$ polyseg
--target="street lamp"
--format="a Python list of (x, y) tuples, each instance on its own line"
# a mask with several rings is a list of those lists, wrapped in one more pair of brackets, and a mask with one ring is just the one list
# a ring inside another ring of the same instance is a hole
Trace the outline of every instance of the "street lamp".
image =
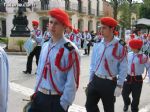
[(28, 23), (27, 16), (23, 13), (26, 12), (26, 8), (27, 8), (25, 4), (26, 2), (27, 4), (28, 0), (18, 0), (18, 5), (19, 3), (18, 7), (18, 11), (16, 15), (14, 15), (13, 24), (13, 28), (11, 30), (11, 35), (9, 36), (14, 37), (29, 37), (30, 35), (30, 29), (28, 27)]

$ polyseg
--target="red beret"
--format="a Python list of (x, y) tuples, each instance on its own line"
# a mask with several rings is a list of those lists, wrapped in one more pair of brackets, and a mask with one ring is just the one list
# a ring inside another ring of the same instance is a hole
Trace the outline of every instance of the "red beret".
[(36, 20), (33, 20), (32, 23), (33, 25), (38, 26), (39, 24), (40, 23)]
[(119, 34), (119, 32), (118, 31), (114, 31), (114, 35), (118, 36)]
[(114, 18), (110, 17), (104, 17), (100, 18), (101, 25), (102, 24), (112, 27), (116, 27), (118, 23)]
[(66, 26), (71, 26), (69, 18), (69, 16), (64, 10), (57, 8), (53, 8), (53, 9), (48, 12), (48, 13), (50, 16), (55, 18)]
[(141, 49), (143, 44), (143, 41), (139, 39), (131, 39), (129, 42), (129, 46), (134, 49)]
[(78, 32), (78, 30), (74, 29), (73, 30), (73, 31), (76, 35)]

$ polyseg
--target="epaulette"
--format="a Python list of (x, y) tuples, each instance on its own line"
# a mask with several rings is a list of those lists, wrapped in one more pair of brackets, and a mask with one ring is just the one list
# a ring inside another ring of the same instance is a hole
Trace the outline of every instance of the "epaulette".
[(124, 40), (120, 39), (119, 42), (123, 47), (124, 45), (125, 47), (126, 43)]
[(76, 49), (70, 44), (72, 43), (68, 42), (63, 45), (70, 51), (73, 51), (71, 50)]

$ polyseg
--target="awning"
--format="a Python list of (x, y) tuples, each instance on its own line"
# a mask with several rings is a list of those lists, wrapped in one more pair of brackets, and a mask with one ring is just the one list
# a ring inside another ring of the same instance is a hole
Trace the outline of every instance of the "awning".
[(150, 26), (150, 19), (142, 18), (143, 19), (138, 19), (136, 25), (143, 25)]

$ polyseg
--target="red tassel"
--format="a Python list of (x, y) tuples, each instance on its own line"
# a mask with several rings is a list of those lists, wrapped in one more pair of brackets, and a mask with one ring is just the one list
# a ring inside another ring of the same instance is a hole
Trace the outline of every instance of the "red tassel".
[(70, 36), (70, 41), (73, 41), (74, 39), (73, 35)]
[(72, 54), (72, 52), (69, 53), (68, 58), (69, 61), (67, 66), (66, 67), (62, 67), (61, 64), (61, 60), (64, 52), (64, 48), (61, 48), (58, 53), (56, 57), (55, 64), (59, 70), (60, 70), (64, 72), (68, 70), (72, 67), (73, 63)]
[(143, 54), (139, 54), (138, 57), (140, 65), (141, 64), (143, 64), (147, 62), (148, 60), (148, 56), (145, 56), (147, 57), (143, 59)]
[(56, 57), (55, 64), (57, 67), (60, 66), (60, 62), (64, 52), (64, 48), (60, 48), (62, 49), (59, 49), (59, 51)]
[(144, 82), (142, 81), (146, 78), (147, 74), (147, 70), (145, 75), (144, 78), (142, 76), (142, 80), (137, 80), (136, 78), (135, 69), (135, 65), (136, 64), (132, 63), (131, 68), (131, 74), (132, 72), (134, 76), (134, 80), (138, 82)]
[(108, 62), (106, 58), (105, 59), (105, 65), (104, 63), (105, 68), (107, 71), (109, 75), (109, 76), (113, 78), (113, 77), (109, 68)]
[(43, 76), (46, 80), (47, 78), (47, 68), (48, 67), (44, 66), (43, 72)]
[(57, 87), (53, 80), (51, 69), (50, 70), (50, 79), (53, 86), (53, 87), (57, 93), (61, 96), (62, 94)]
[(116, 43), (113, 49), (112, 55), (117, 59), (120, 60), (124, 58), (125, 55), (126, 57), (126, 48), (124, 46), (121, 54), (122, 55), (117, 56), (118, 43)]

